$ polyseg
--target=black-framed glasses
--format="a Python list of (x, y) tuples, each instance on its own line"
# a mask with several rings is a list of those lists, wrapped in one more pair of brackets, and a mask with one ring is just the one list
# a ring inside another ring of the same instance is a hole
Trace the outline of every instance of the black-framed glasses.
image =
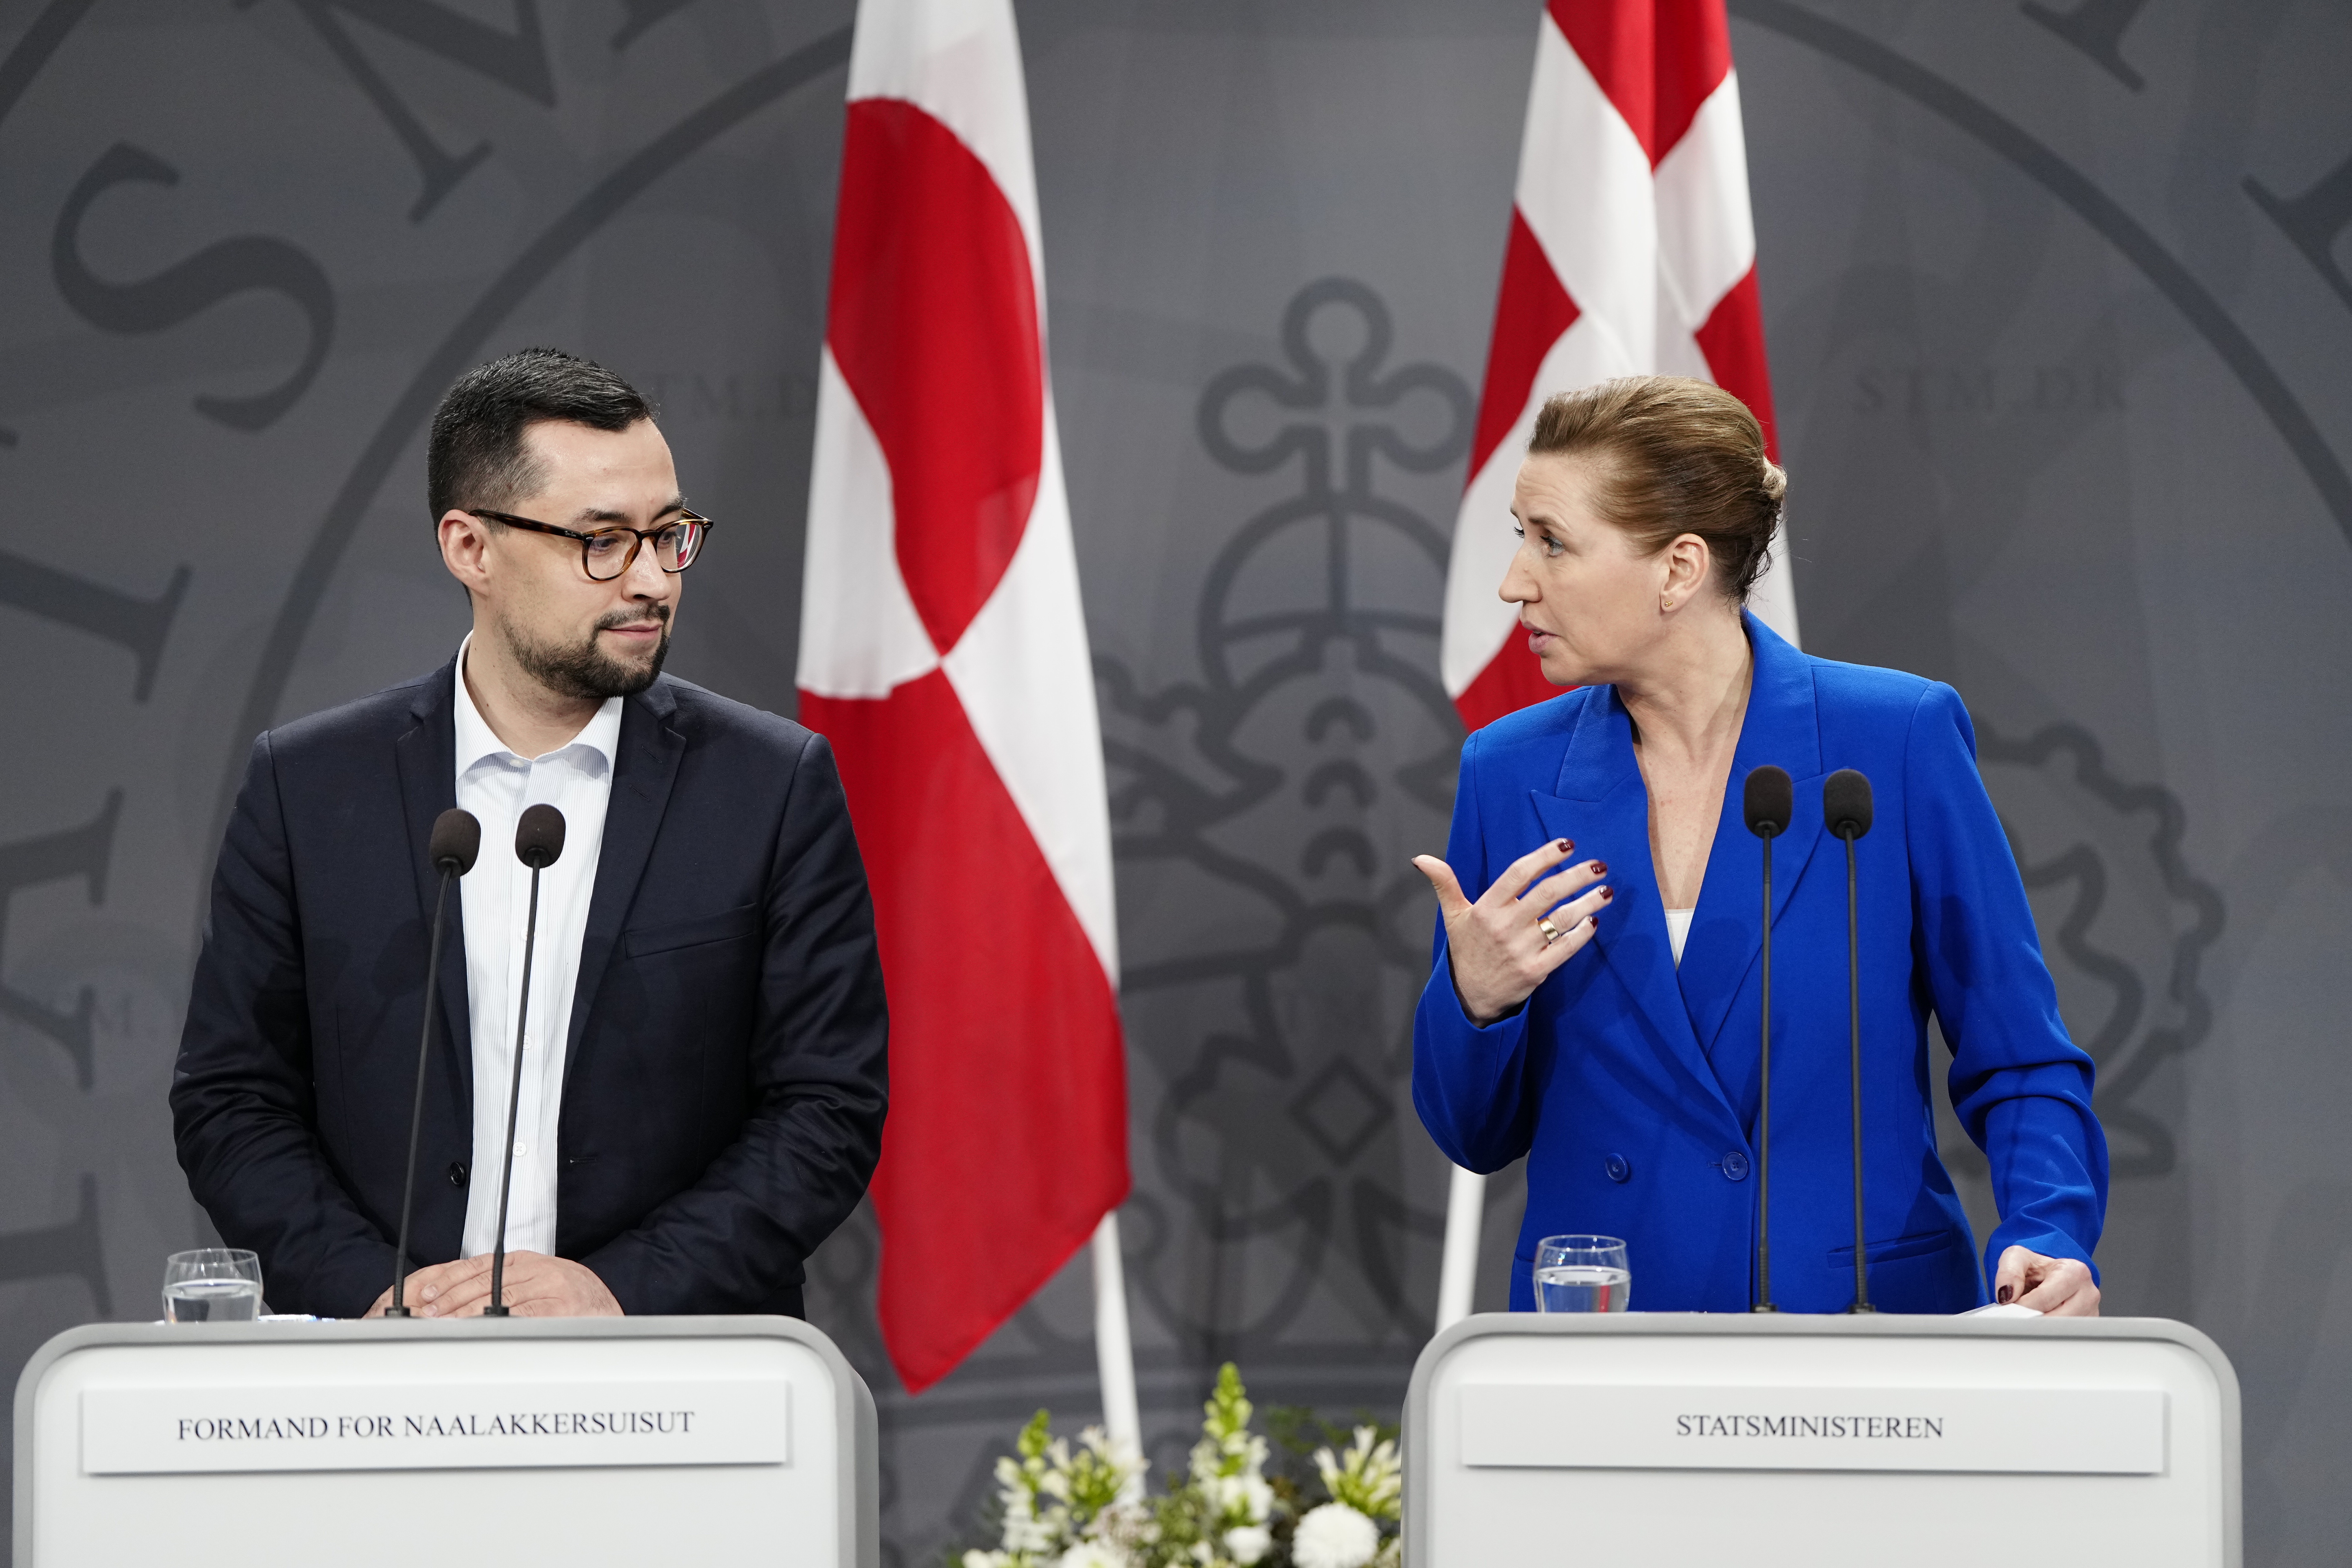
[(477, 508), (466, 510), (473, 515), (492, 520), (509, 526), (580, 542), (583, 551), (583, 568), (593, 580), (611, 581), (628, 572), (643, 544), (652, 542), (656, 560), (664, 572), (674, 574), (683, 572), (696, 561), (710, 529), (716, 525), (711, 520), (686, 510), (656, 529), (642, 531), (618, 525), (589, 531), (574, 531), (507, 513)]

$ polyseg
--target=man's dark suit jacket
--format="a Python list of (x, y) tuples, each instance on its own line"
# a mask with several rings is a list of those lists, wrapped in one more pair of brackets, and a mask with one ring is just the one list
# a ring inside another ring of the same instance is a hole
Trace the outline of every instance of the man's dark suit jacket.
[[(856, 1205), (877, 1163), (887, 1101), (887, 1016), (867, 886), (830, 748), (801, 726), (666, 677), (625, 703), (609, 809), (578, 973), (562, 1089), (556, 1251), (593, 1269), (628, 1313), (799, 1312), (803, 1260)], [(425, 858), (431, 824), (454, 803), (454, 660), (435, 674), (260, 736), (222, 847), (171, 1098), (180, 1163), (226, 1243), (258, 1252), (273, 1309), (354, 1318), (389, 1287), (394, 1270), (436, 879)], [(470, 1182), (498, 1180), (497, 1171), (469, 1171), (474, 1110), (464, 931), (453, 887), (426, 1082), (411, 1265), (457, 1257)], [(494, 827), (480, 846), (483, 861), (514, 852)]]

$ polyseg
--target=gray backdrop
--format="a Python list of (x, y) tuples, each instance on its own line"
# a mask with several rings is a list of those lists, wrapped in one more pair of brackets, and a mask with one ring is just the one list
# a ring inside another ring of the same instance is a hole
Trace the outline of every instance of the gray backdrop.
[[(464, 605), (433, 554), (422, 500), (422, 426), (446, 382), (492, 352), (549, 341), (604, 358), (657, 396), (691, 498), (728, 524), (689, 594), (673, 668), (737, 697), (790, 711), (801, 530), (850, 8), (845, 0), (0, 0), (0, 627), (10, 665), (0, 800), (0, 1363), (87, 1319), (152, 1316), (162, 1255), (206, 1234), (173, 1159), (163, 1098), (224, 800), (254, 731), (437, 664), (463, 633)], [(2338, 1561), (2352, 1507), (2337, 1471), (2352, 1440), (2352, 1180), (2342, 1173), (2352, 838), (2344, 823), (2352, 520), (2344, 422), (2352, 409), (2352, 15), (2325, 0), (1732, 1), (1806, 646), (1952, 680), (1970, 702), (2076, 1036), (2097, 1056), (2117, 1173), (2103, 1261), (2110, 1310), (2185, 1317), (2221, 1341), (2243, 1379), (2250, 1563)], [(1535, 27), (1536, 0), (1021, 0), (1046, 237), (1055, 366), (1115, 797), (1138, 1190), (1124, 1215), (1148, 1428), (1160, 1461), (1178, 1459), (1214, 1363), (1238, 1357), (1262, 1400), (1394, 1410), (1433, 1307), (1444, 1171), (1410, 1110), (1407, 1034), (1430, 910), (1405, 857), (1442, 843), (1457, 731), (1433, 679), (1440, 579), (1496, 285)], [(905, 1399), (872, 1330), (873, 1228), (861, 1215), (817, 1258), (811, 1315), (843, 1342), (881, 1396), (893, 1560), (925, 1563), (983, 1494), (987, 1458), (1041, 1400), (1073, 1425), (1095, 1407), (1083, 1263), (936, 1391)], [(1495, 1301), (1518, 1200), (1496, 1184), (1481, 1301)], [(1951, 1152), (1984, 1215), (1981, 1159)]]

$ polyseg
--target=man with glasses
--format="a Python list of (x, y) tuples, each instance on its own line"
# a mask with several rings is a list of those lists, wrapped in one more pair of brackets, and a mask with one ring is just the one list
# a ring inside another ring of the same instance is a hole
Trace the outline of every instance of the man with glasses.
[[(224, 844), (172, 1095), (180, 1162), (225, 1242), (258, 1251), (274, 1308), (343, 1318), (381, 1311), (390, 1300), (422, 1010), (438, 1008), (427, 1075), (406, 1305), (423, 1317), (478, 1314), (488, 1295), (519, 1013), (525, 1026), (513, 1144), (504, 1304), (517, 1314), (800, 1311), (803, 1260), (858, 1202), (877, 1161), (887, 1096), (884, 995), (865, 877), (829, 748), (807, 730), (661, 674), (683, 580), (714, 528), (685, 505), (667, 446), (642, 396), (601, 365), (541, 348), (483, 364), (451, 388), (432, 423), (426, 484), (443, 562), (470, 599), (472, 631), (435, 674), (261, 735)], [(456, 805), (481, 822), (480, 858), (460, 882), (436, 997), (424, 995), (434, 883), (425, 847), (435, 819)], [(522, 810), (544, 803), (564, 815), (564, 849), (541, 875), (527, 1010), (520, 992), (530, 874), (510, 848)]]

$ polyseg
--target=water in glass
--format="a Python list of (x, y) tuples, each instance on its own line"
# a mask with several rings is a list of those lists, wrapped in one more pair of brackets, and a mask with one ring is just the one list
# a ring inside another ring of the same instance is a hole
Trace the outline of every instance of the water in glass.
[(1568, 1263), (1537, 1270), (1534, 1277), (1538, 1310), (1549, 1312), (1605, 1312), (1627, 1310), (1630, 1291), (1630, 1270), (1621, 1268)]
[(1631, 1276), (1626, 1244), (1620, 1238), (1584, 1233), (1545, 1237), (1538, 1245), (1531, 1273), (1536, 1310), (1544, 1312), (1622, 1312), (1629, 1310)]
[(173, 1281), (164, 1291), (165, 1312), (170, 1321), (180, 1323), (195, 1322), (249, 1321), (257, 1318), (261, 1297), (257, 1284), (243, 1279), (199, 1279)]
[(162, 1298), (166, 1319), (174, 1323), (251, 1321), (258, 1318), (263, 1287), (257, 1255), (248, 1249), (213, 1247), (176, 1253), (168, 1258)]

